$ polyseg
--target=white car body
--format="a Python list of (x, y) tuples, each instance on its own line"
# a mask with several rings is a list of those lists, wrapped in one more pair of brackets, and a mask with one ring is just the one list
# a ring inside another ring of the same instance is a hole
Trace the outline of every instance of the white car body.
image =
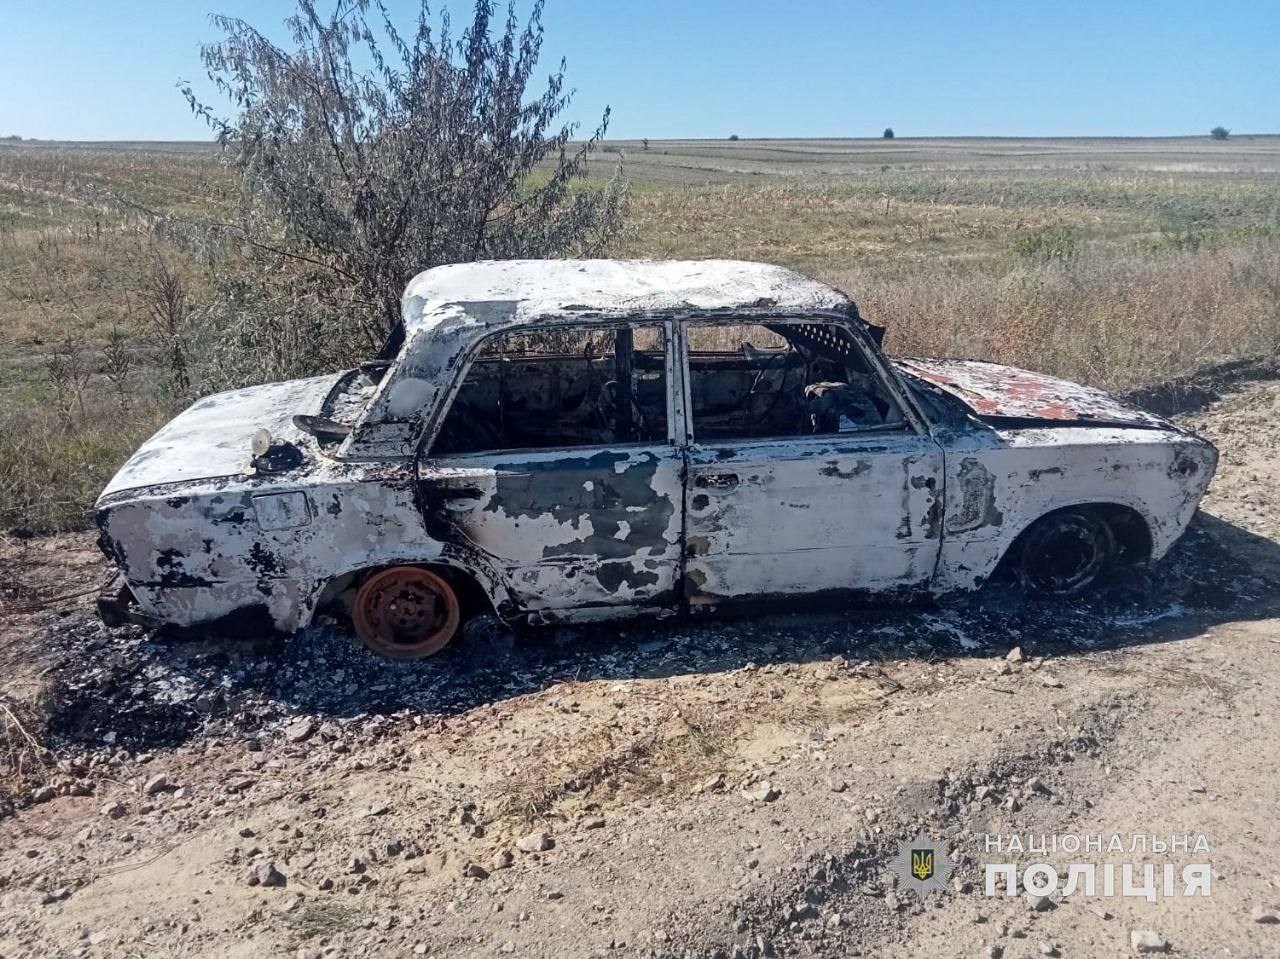
[[(1217, 464), (1213, 447), (1176, 426), (1092, 389), (1019, 370), (965, 361), (889, 360), (850, 299), (835, 289), (776, 266), (728, 261), (595, 261), (492, 261), (439, 267), (415, 277), (403, 298), (403, 345), (380, 379), (356, 371), (217, 394), (198, 401), (144, 444), (109, 483), (96, 504), (104, 549), (123, 572), (136, 619), (178, 626), (292, 631), (307, 625), (318, 607), (366, 571), (399, 564), (445, 566), (475, 584), (507, 622), (587, 621), (800, 597), (933, 595), (979, 588), (1030, 523), (1064, 506), (1095, 505), (1124, 519), (1127, 546), (1142, 560), (1159, 560), (1185, 530)], [(619, 328), (644, 323), (665, 332), (666, 437), (649, 443), (433, 455), (433, 440), (485, 338), (505, 331)], [(902, 412), (894, 426), (824, 435), (700, 442), (690, 415), (687, 333), (692, 324), (768, 323), (818, 350), (849, 353)], [(251, 450), (254, 434), (265, 429), (295, 457), (280, 468), (266, 468)], [(346, 438), (325, 443), (291, 421), (299, 413), (349, 423)]]

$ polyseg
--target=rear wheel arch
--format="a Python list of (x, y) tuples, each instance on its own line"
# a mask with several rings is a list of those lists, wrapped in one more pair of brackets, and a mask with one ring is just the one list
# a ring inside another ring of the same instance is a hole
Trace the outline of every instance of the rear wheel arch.
[[(1131, 505), (1113, 502), (1092, 501), (1057, 506), (1042, 513), (1023, 527), (1004, 552), (998, 567), (1014, 574), (1031, 591), (1046, 595), (1073, 596), (1090, 587), (1106, 569), (1118, 566), (1130, 567), (1144, 564), (1152, 557), (1153, 533), (1145, 515)], [(1061, 592), (1042, 582), (1035, 572), (1024, 565), (1035, 561), (1029, 552), (1049, 548), (1046, 542), (1058, 535), (1062, 551), (1073, 551), (1081, 568), (1075, 571), (1067, 559), (1057, 570), (1065, 580)], [(1087, 581), (1077, 586), (1072, 584), (1073, 574), (1087, 577)], [(1102, 550), (1103, 556), (1091, 556), (1092, 550)], [(1100, 530), (1096, 536), (1090, 530)]]
[(1149, 561), (1153, 553), (1154, 539), (1151, 527), (1146, 517), (1132, 506), (1114, 503), (1099, 503), (1089, 506), (1109, 525), (1117, 546), (1116, 560), (1126, 566), (1140, 565)]

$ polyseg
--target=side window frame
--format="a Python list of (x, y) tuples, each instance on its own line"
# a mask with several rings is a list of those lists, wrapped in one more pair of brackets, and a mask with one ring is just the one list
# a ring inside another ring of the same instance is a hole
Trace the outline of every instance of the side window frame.
[(625, 449), (657, 445), (657, 441), (638, 441), (626, 443), (605, 443), (566, 447), (551, 446), (502, 448), (455, 453), (434, 454), (433, 449), (446, 418), (451, 410), (474, 364), (488, 344), (499, 337), (514, 334), (533, 334), (544, 331), (558, 332), (616, 330), (627, 328), (658, 327), (662, 330), (664, 349), (663, 375), (666, 386), (666, 438), (660, 445), (673, 446), (683, 434), (685, 418), (676, 375), (676, 325), (671, 320), (658, 317), (620, 318), (616, 321), (590, 322), (546, 323), (495, 330), (479, 338), (468, 350), (464, 362), (459, 364), (447, 391), (437, 403), (427, 428), (423, 430), (413, 457), (416, 462), (435, 459), (450, 461), (478, 458), (498, 454), (543, 453), (560, 449), (573, 450)]
[[(694, 316), (683, 318), (677, 326), (681, 396), (683, 409), (681, 436), (686, 446), (751, 442), (755, 444), (816, 440), (900, 432), (928, 435), (929, 431), (927, 424), (896, 381), (891, 381), (887, 364), (882, 354), (872, 356), (862, 338), (843, 317), (783, 315), (760, 315), (745, 312), (728, 316)], [(899, 411), (902, 421), (893, 425), (840, 433), (747, 437), (701, 441), (697, 439), (692, 402), (692, 380), (690, 370), (689, 328), (696, 326), (761, 326), (769, 324), (788, 326), (812, 323), (839, 327), (847, 331), (858, 354), (883, 392)]]

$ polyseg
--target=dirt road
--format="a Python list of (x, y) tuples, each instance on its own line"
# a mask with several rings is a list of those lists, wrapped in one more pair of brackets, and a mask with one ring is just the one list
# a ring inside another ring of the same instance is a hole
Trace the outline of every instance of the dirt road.
[[(89, 588), (102, 569), (87, 536), (5, 544), (8, 592), (0, 649), (4, 703), (54, 750), (0, 824), (0, 956), (954, 956), (1131, 956), (1135, 931), (1179, 956), (1280, 955), (1278, 846), (1280, 657), (1280, 383), (1250, 383), (1185, 420), (1221, 446), (1221, 471), (1190, 534), (1166, 562), (1075, 606), (1028, 605), (998, 583), (973, 600), (946, 606), (589, 632), (564, 630), (516, 639), (482, 622), (457, 649), (424, 664), (373, 661), (336, 629), (319, 629), (277, 648), (155, 641), (133, 630), (105, 631), (78, 600), (23, 613), (35, 599)], [(1096, 864), (1099, 895), (986, 896), (985, 862), (1051, 863), (1065, 879), (1071, 862)], [(1211, 895), (1101, 896), (1102, 868), (1209, 862)], [(893, 880), (889, 862), (921, 830), (957, 865), (947, 888), (922, 901)], [(1125, 852), (988, 854), (985, 837), (1123, 836)], [(1129, 852), (1134, 837), (1205, 836), (1209, 852)], [(41, 758), (9, 721), (5, 749), (34, 763)]]

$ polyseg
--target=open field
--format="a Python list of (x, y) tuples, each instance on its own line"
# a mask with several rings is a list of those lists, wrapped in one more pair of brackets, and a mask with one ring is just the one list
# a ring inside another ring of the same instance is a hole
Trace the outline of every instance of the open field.
[[(1280, 876), (1261, 851), (1280, 841), (1274, 802), (1280, 782), (1273, 723), (1280, 692), (1280, 382), (1250, 382), (1181, 421), (1219, 445), (1222, 466), (1190, 532), (1163, 563), (1072, 604), (1029, 603), (1002, 587), (948, 606), (552, 630), (515, 638), (483, 618), (437, 658), (409, 663), (372, 658), (343, 628), (323, 625), (273, 647), (248, 640), (173, 642), (134, 628), (107, 630), (78, 591), (102, 576), (106, 562), (85, 533), (0, 543), (0, 599), (15, 601), (0, 622), (0, 702), (41, 738), (29, 742), (0, 711), (0, 751), (15, 809), (0, 790), (0, 954), (15, 957), (474, 957), (763, 959), (927, 956), (947, 959), (1132, 956), (1131, 931), (1150, 930), (1178, 956), (1274, 957), (1280, 942)], [(1050, 863), (1063, 881), (1072, 863), (1096, 864), (1097, 885), (1047, 897), (985, 895), (985, 862)], [(897, 845), (924, 830), (957, 866), (951, 882), (922, 902), (890, 878)], [(1057, 836), (1122, 837), (1124, 852), (987, 853), (986, 836), (1035, 844)], [(1213, 873), (1208, 897), (1162, 893), (1163, 866), (1207, 862)], [(1209, 850), (1148, 851), (1145, 837), (1201, 835)], [(1139, 877), (1154, 868), (1154, 900), (1118, 894), (1126, 865)], [(1105, 895), (1103, 864), (1115, 868), (1117, 895)]]
[[(1054, 139), (674, 141), (608, 142), (592, 171), (603, 177), (620, 158), (631, 184), (629, 224), (615, 255), (755, 258), (794, 267), (850, 291), (870, 320), (889, 326), (888, 346), (895, 352), (964, 355), (1029, 366), (1112, 388), (1130, 389), (1223, 359), (1275, 353), (1280, 344), (1280, 137), (1107, 140)], [(83, 525), (85, 506), (122, 459), (164, 416), (196, 394), (250, 377), (202, 354), (199, 329), (216, 273), (227, 270), (227, 253), (194, 236), (189, 224), (231, 219), (236, 203), (234, 183), (211, 147), (199, 144), (24, 144), (0, 146), (0, 528), (65, 529)], [(356, 362), (360, 356), (320, 356), (319, 366)]]
[[(108, 565), (84, 526), (86, 505), (135, 444), (189, 396), (248, 376), (238, 357), (208, 353), (200, 323), (235, 256), (187, 226), (233, 215), (234, 185), (209, 149), (196, 145), (0, 146), (0, 957), (518, 956), (647, 959), (896, 956), (1080, 959), (1134, 954), (1131, 934), (1147, 930), (1175, 956), (1273, 956), (1280, 950), (1280, 875), (1264, 853), (1280, 842), (1280, 768), (1274, 732), (1280, 661), (1280, 138), (1210, 140), (706, 141), (608, 144), (627, 153), (632, 212), (617, 255), (756, 258), (791, 265), (848, 288), (897, 352), (962, 354), (1018, 363), (1127, 391), (1231, 357), (1262, 356), (1246, 369), (1198, 376), (1162, 409), (1219, 447), (1219, 471), (1188, 533), (1165, 560), (1070, 603), (1028, 602), (1007, 582), (949, 604), (513, 633), (481, 616), (440, 657), (409, 663), (372, 658), (339, 623), (325, 622), (283, 642), (172, 640), (134, 627), (106, 628), (91, 607)], [(1097, 865), (1098, 890), (987, 896), (984, 863), (1050, 863), (1064, 881), (1073, 862)], [(957, 867), (946, 888), (921, 901), (890, 878), (898, 844), (924, 831)], [(989, 854), (985, 837), (1143, 837), (1141, 852)], [(1209, 863), (1211, 895), (1191, 897), (1159, 889), (1163, 864)], [(1155, 869), (1155, 898), (1103, 894), (1103, 865)], [(1145, 840), (1201, 835), (1211, 848), (1158, 854)], [(363, 358), (313, 355), (317, 366)]]

